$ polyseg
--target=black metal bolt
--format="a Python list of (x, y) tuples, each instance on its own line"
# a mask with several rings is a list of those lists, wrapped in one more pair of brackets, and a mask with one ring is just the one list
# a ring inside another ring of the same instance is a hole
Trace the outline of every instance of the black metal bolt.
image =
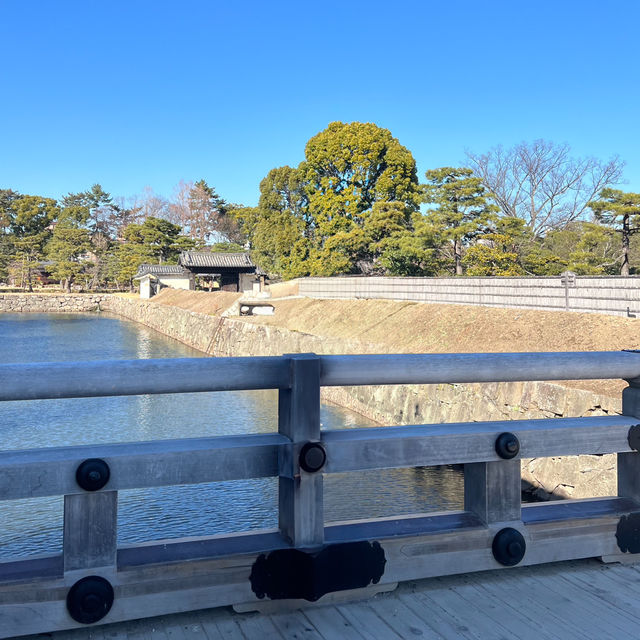
[(114, 590), (110, 583), (105, 579), (99, 576), (88, 576), (76, 582), (70, 589), (67, 595), (66, 602), (68, 612), (74, 620), (83, 624), (91, 624), (97, 622), (107, 615), (111, 608), (114, 600)]
[(515, 529), (511, 528), (504, 528), (498, 532), (494, 538), (492, 545), (492, 551), (496, 561), (505, 566), (513, 566), (519, 563), (524, 557), (526, 550), (526, 543), (521, 533)]
[(518, 455), (520, 448), (520, 444), (518, 438), (513, 433), (507, 432), (503, 432), (497, 438), (495, 444), (496, 453), (503, 459), (511, 459)]
[(307, 442), (302, 448), (300, 452), (299, 461), (300, 467), (304, 470), (310, 473), (314, 473), (320, 471), (326, 462), (326, 451), (320, 443), (312, 442)]
[(638, 451), (640, 451), (640, 424), (636, 424), (631, 426), (628, 432), (628, 442), (631, 449)]
[(80, 464), (76, 471), (76, 481), (80, 487), (87, 491), (95, 491), (104, 487), (107, 483), (110, 477), (110, 470), (108, 465), (103, 459), (87, 459)]

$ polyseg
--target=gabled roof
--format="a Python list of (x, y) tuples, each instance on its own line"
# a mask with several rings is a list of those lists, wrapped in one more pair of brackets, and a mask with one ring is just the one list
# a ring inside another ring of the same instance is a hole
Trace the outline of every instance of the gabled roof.
[(179, 265), (159, 265), (143, 264), (139, 266), (138, 271), (134, 277), (139, 278), (148, 275), (158, 276), (179, 275), (189, 275), (189, 272)]
[(184, 251), (180, 253), (179, 263), (185, 267), (202, 267), (225, 268), (248, 268), (255, 267), (250, 258), (248, 253), (199, 252), (193, 251)]

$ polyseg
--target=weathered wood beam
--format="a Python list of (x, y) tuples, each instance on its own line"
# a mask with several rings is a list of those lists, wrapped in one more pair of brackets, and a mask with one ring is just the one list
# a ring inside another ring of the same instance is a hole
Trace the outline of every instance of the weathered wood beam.
[(278, 472), (278, 452), (289, 440), (281, 435), (274, 433), (205, 438), (38, 449), (21, 451), (8, 451), (0, 453), (0, 500), (78, 493), (84, 493), (75, 480), (78, 464), (87, 459), (98, 458), (106, 461), (110, 468), (110, 478), (105, 490), (117, 490), (277, 476)]
[(19, 364), (0, 365), (0, 400), (18, 400), (129, 395), (286, 388), (289, 384), (289, 373), (287, 360), (281, 357), (258, 357), (246, 358), (235, 357), (231, 358), (186, 358)]
[(283, 455), (282, 468), (279, 479), (279, 528), (294, 547), (310, 547), (322, 544), (324, 527), (323, 512), (323, 480), (322, 473), (309, 473), (300, 467), (298, 456), (303, 443), (320, 440), (320, 360), (315, 354), (290, 355), (291, 388), (279, 390), (279, 433), (289, 439), (292, 444)]
[[(449, 514), (396, 518), (394, 524), (404, 528), (405, 535), (384, 535), (389, 529), (389, 521), (383, 520), (327, 526), (327, 543), (358, 539), (367, 532), (367, 540), (376, 540), (384, 551), (385, 565), (380, 584), (434, 576), (503, 568), (493, 557), (491, 547), (496, 528), (484, 526), (473, 514)], [(121, 567), (111, 578), (115, 593), (113, 607), (100, 624), (210, 607), (257, 601), (250, 579), (253, 566), (262, 551), (206, 559), (188, 558), (180, 560)], [(522, 531), (527, 547), (521, 566), (619, 553), (616, 532), (620, 518), (639, 507), (633, 500), (613, 498), (524, 506)], [(69, 617), (64, 603), (70, 582), (61, 577), (25, 580), (0, 585), (0, 637), (5, 638), (42, 632), (84, 627)], [(179, 556), (180, 541), (174, 541), (174, 550)]]
[(631, 451), (627, 439), (630, 427), (638, 423), (638, 419), (626, 416), (602, 416), (597, 417), (440, 424), (334, 430), (323, 432), (322, 439), (327, 451), (327, 461), (325, 469), (327, 473), (370, 469), (497, 461), (501, 460), (495, 449), (497, 436), (506, 431), (516, 435), (520, 443), (519, 458), (543, 457), (562, 455), (599, 454)]
[[(494, 446), (497, 436), (507, 430), (515, 434), (520, 442), (519, 458), (549, 456), (630, 452), (628, 432), (640, 419), (628, 416), (604, 416), (598, 417), (424, 425), (320, 431), (311, 429), (294, 445), (284, 433), (260, 434), (206, 438), (66, 447), (0, 452), (0, 500), (82, 493), (75, 479), (76, 468), (84, 460), (94, 458), (104, 459), (109, 465), (111, 473), (106, 490), (115, 490), (277, 476), (293, 479), (300, 471), (297, 461), (300, 445), (308, 440), (320, 440), (327, 453), (327, 461), (321, 473), (328, 473), (385, 468), (500, 461)], [(295, 425), (304, 420), (315, 421), (314, 412), (301, 405)], [(284, 399), (282, 407), (288, 416), (293, 410)], [(305, 437), (314, 432), (315, 438)], [(303, 472), (305, 478), (313, 475)]]
[(640, 353), (620, 351), (616, 352), (582, 352), (463, 354), (417, 354), (351, 355), (321, 356), (322, 367), (321, 384), (325, 386), (407, 384), (424, 384), (525, 381), (591, 379), (625, 379), (640, 378)]
[[(208, 391), (288, 388), (290, 383), (288, 357), (159, 359), (19, 364), (0, 365), (0, 400), (14, 400), (194, 392)], [(320, 385), (327, 386), (389, 384), (414, 384), (584, 379), (640, 378), (640, 353), (620, 352), (514, 353), (486, 354), (424, 354), (319, 356), (321, 364)]]
[(117, 491), (105, 491), (78, 495), (67, 495), (64, 499), (64, 517), (63, 558), (64, 572), (102, 567), (115, 567), (117, 548)]

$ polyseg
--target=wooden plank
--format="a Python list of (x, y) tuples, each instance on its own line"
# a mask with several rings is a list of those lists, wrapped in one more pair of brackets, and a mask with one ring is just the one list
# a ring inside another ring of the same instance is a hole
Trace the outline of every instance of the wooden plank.
[[(405, 638), (413, 637), (453, 639), (502, 640), (509, 637), (528, 638), (529, 632), (544, 640), (561, 637), (570, 640), (634, 637), (640, 608), (640, 601), (629, 587), (629, 576), (638, 575), (637, 569), (581, 562), (559, 564), (512, 571), (494, 572), (424, 581), (404, 585), (395, 593), (366, 603), (349, 604), (318, 610), (326, 612), (316, 623), (327, 635), (323, 634), (299, 612), (283, 615), (304, 620), (302, 628), (296, 623), (284, 630), (274, 623), (274, 616), (268, 617), (283, 638), (305, 637), (306, 629), (313, 629), (310, 638), (342, 638), (340, 620), (345, 619), (359, 636), (367, 640), (389, 640), (401, 637), (387, 626), (389, 616), (394, 617), (391, 624), (403, 626)], [(144, 622), (104, 627), (92, 626), (53, 635), (53, 640), (71, 640), (82, 637), (117, 640), (138, 637), (169, 638), (202, 637), (203, 630), (209, 640), (240, 640), (263, 640), (271, 636), (259, 625), (244, 625), (242, 632), (239, 623), (260, 617), (237, 615), (221, 609), (163, 617)], [(623, 597), (626, 611), (603, 605), (612, 597)], [(580, 602), (586, 589), (594, 598)], [(332, 623), (322, 627), (331, 615)], [(629, 621), (627, 632), (620, 629)], [(622, 614), (625, 620), (616, 620)], [(193, 624), (197, 629), (190, 633)]]
[[(482, 587), (482, 580), (476, 581), (477, 574), (470, 574), (451, 579), (444, 579), (434, 580), (434, 588), (453, 590), (464, 600), (462, 607), (470, 606), (475, 616), (488, 618), (494, 621), (498, 628), (504, 628), (513, 637), (523, 640), (556, 640), (557, 636), (553, 632), (547, 633), (545, 629), (533, 624), (520, 610), (521, 605), (519, 601), (514, 603), (514, 599), (510, 596), (506, 601)], [(516, 604), (512, 608), (510, 604)]]
[(599, 416), (597, 417), (437, 424), (333, 430), (323, 432), (322, 438), (327, 450), (326, 473), (385, 468), (500, 461), (494, 445), (498, 435), (506, 431), (514, 433), (520, 441), (520, 451), (518, 458), (546, 457), (564, 455), (600, 454), (631, 450), (627, 439), (630, 426), (638, 422), (635, 418), (626, 416)]
[(280, 357), (258, 357), (244, 358), (234, 357), (230, 358), (176, 358), (49, 363), (11, 364), (0, 365), (0, 400), (18, 400), (129, 395), (285, 388), (289, 383), (288, 359)]
[[(370, 604), (366, 603), (352, 603), (336, 607), (346, 620), (359, 630), (360, 634), (367, 640), (404, 640), (399, 636), (389, 627), (384, 618), (378, 616)], [(378, 598), (372, 603), (375, 608), (380, 599)]]
[(243, 635), (247, 638), (256, 638), (285, 640), (286, 636), (283, 636), (269, 617), (258, 614), (247, 614), (238, 619), (237, 623)]
[(585, 619), (591, 619), (590, 625), (595, 629), (599, 629), (603, 637), (610, 635), (615, 638), (631, 635), (637, 633), (637, 620), (631, 621), (622, 615), (612, 615), (611, 608), (607, 603), (588, 591), (580, 589), (567, 589), (568, 584), (557, 572), (555, 567), (547, 572), (544, 567), (529, 579), (537, 581), (547, 589), (557, 594), (559, 598), (566, 597), (574, 611), (581, 612)]
[(218, 640), (222, 639), (231, 640), (237, 640), (243, 636), (234, 617), (220, 615), (220, 610), (207, 610), (194, 613), (196, 618), (202, 625), (210, 640)]
[[(295, 547), (310, 547), (322, 544), (324, 536), (323, 499), (323, 479), (321, 473), (308, 473), (299, 467), (297, 456), (291, 460), (293, 467), (291, 473), (287, 472), (279, 477), (279, 528)], [(287, 437), (294, 445), (320, 439), (320, 359), (314, 354), (289, 355), (291, 376), (289, 388), (279, 390), (278, 432)]]
[(350, 621), (343, 617), (339, 611), (333, 607), (320, 607), (318, 608), (306, 609), (301, 612), (319, 632), (325, 640), (364, 640), (364, 636), (359, 631)]
[(113, 491), (64, 496), (64, 521), (63, 552), (64, 572), (99, 567), (116, 567), (117, 535), (117, 492)]
[(174, 440), (38, 449), (22, 451), (8, 451), (0, 453), (0, 500), (80, 493), (85, 493), (78, 485), (75, 478), (76, 469), (81, 462), (90, 458), (104, 459), (110, 466), (110, 478), (105, 490), (116, 490), (276, 476), (278, 472), (278, 450), (289, 441), (281, 435), (273, 433)]
[(501, 522), (519, 521), (521, 517), (521, 481), (520, 460), (515, 459), (496, 462), (464, 464), (464, 502), (465, 510), (473, 512), (486, 524)]
[(507, 637), (509, 633), (500, 625), (496, 625), (495, 621), (484, 615), (479, 615), (477, 610), (460, 597), (455, 589), (433, 589), (419, 594), (418, 598), (432, 611), (438, 607), (448, 616), (456, 620), (457, 624), (470, 630), (471, 634), (479, 640), (490, 637)]
[(297, 640), (322, 640), (322, 636), (317, 632), (315, 628), (305, 616), (297, 610), (296, 612), (271, 614), (270, 619), (275, 626), (282, 637), (287, 639), (294, 638)]
[[(166, 563), (175, 563), (208, 559), (217, 560), (226, 556), (232, 557), (244, 554), (258, 554), (289, 547), (287, 542), (276, 529), (237, 534), (147, 542), (122, 547), (118, 551), (118, 566), (121, 570)], [(325, 530), (325, 541), (330, 544), (362, 540), (407, 539), (423, 536), (426, 541), (433, 535), (452, 534), (477, 531), (483, 540), (488, 536), (483, 522), (474, 514), (467, 512), (445, 512), (438, 514), (414, 515), (336, 523), (327, 526)], [(590, 499), (558, 501), (524, 505), (522, 511), (522, 518), (525, 525), (560, 523), (560, 531), (563, 522), (572, 521), (572, 528), (579, 520), (591, 520), (595, 518), (608, 518), (608, 522), (617, 522), (621, 515), (638, 510), (638, 506), (633, 500), (622, 498)], [(44, 579), (62, 575), (62, 556), (52, 556), (43, 558), (0, 564), (0, 576), (7, 582), (37, 578)]]
[(419, 593), (423, 589), (416, 589), (411, 593), (399, 593), (397, 597), (407, 608), (424, 621), (437, 633), (439, 638), (446, 640), (456, 640), (459, 638), (474, 638), (476, 637), (470, 629), (453, 618), (445, 612), (439, 607), (435, 606), (421, 598)]
[(387, 625), (398, 635), (402, 638), (422, 637), (427, 638), (434, 638), (438, 637), (434, 629), (428, 624), (427, 617), (420, 617), (413, 612), (400, 598), (390, 597), (392, 598), (379, 598), (370, 604), (371, 609), (375, 611), (379, 618)]
[(486, 590), (488, 598), (498, 600), (504, 604), (505, 615), (509, 615), (513, 610), (517, 610), (525, 617), (530, 619), (531, 626), (535, 629), (539, 627), (552, 631), (552, 637), (570, 640), (584, 640), (585, 636), (584, 631), (581, 627), (567, 621), (564, 612), (564, 608), (559, 607), (559, 601), (549, 596), (548, 592), (533, 585), (532, 590), (528, 589), (528, 574), (516, 575), (520, 572), (503, 572), (498, 575), (494, 572), (487, 572), (471, 578)]

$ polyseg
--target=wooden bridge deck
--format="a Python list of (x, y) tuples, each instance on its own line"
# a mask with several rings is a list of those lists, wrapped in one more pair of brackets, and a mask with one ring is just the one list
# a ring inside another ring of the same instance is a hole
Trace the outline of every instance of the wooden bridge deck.
[(152, 618), (145, 620), (28, 637), (28, 639), (77, 640), (84, 638), (99, 640), (216, 640), (220, 639), (271, 640), (307, 639), (312, 640), (381, 640), (417, 638), (523, 640), (583, 639), (591, 638), (600, 640), (637, 637), (640, 614), (640, 565), (601, 564), (598, 560), (585, 560), (422, 580), (401, 584), (396, 591), (361, 602), (309, 608), (288, 613), (262, 614), (239, 614), (225, 608)]

